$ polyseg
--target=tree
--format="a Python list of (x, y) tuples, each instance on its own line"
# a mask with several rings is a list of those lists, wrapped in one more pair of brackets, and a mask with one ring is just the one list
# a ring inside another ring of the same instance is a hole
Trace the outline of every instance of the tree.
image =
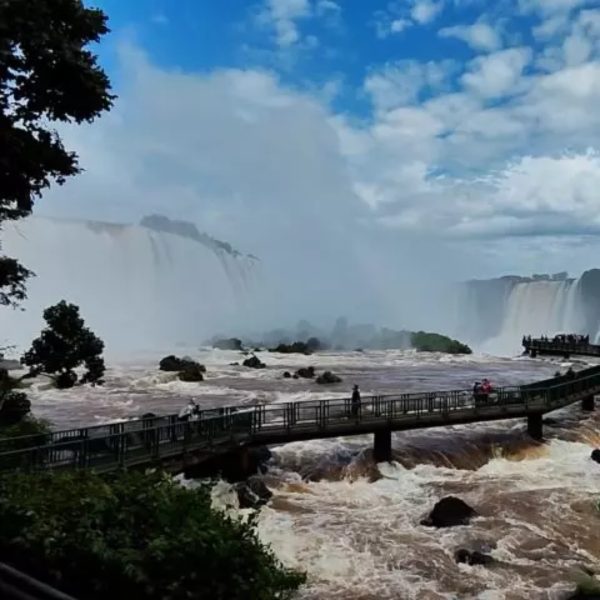
[[(31, 214), (34, 202), (53, 181), (60, 184), (80, 171), (76, 154), (65, 149), (60, 137), (51, 125), (58, 122), (75, 123), (90, 122), (113, 105), (108, 77), (98, 65), (96, 56), (87, 48), (90, 43), (97, 42), (109, 31), (106, 25), (107, 17), (101, 10), (85, 8), (81, 0), (0, 0), (0, 149), (0, 221), (20, 219)], [(12, 257), (0, 256), (0, 305), (14, 305), (25, 298), (25, 280), (33, 274)]]
[(34, 340), (31, 348), (22, 358), (22, 363), (30, 367), (30, 375), (37, 375), (42, 372), (50, 374), (59, 374), (56, 378), (56, 385), (60, 388), (70, 388), (78, 382), (77, 375), (74, 370), (81, 365), (85, 365), (86, 370), (79, 383), (103, 384), (102, 377), (105, 370), (104, 362), (101, 355), (105, 344), (92, 332), (84, 326), (84, 321), (79, 314), (79, 307), (73, 304), (67, 304), (64, 300), (46, 310), (42, 313), (48, 327), (42, 331), (40, 337)]
[(0, 555), (8, 557), (17, 568), (56, 585), (76, 597), (97, 600), (113, 597), (151, 600), (203, 598), (214, 600), (271, 600), (289, 598), (305, 579), (303, 575), (284, 568), (270, 551), (259, 541), (252, 518), (249, 523), (230, 517), (212, 508), (209, 487), (186, 488), (173, 481), (171, 476), (157, 472), (125, 472), (107, 477), (84, 471), (70, 473), (8, 474), (0, 479)]

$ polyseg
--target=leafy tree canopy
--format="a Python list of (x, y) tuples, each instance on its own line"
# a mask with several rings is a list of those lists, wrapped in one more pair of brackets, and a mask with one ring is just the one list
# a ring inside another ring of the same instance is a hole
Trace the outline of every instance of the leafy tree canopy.
[(22, 358), (22, 363), (30, 367), (31, 374), (36, 375), (42, 372), (50, 374), (58, 374), (56, 381), (58, 387), (66, 388), (71, 387), (77, 383), (77, 375), (74, 369), (85, 364), (86, 370), (79, 383), (102, 383), (102, 379), (105, 369), (104, 362), (101, 355), (105, 344), (92, 332), (85, 326), (84, 321), (79, 314), (79, 308), (73, 304), (67, 304), (64, 300), (45, 310), (43, 316), (47, 324), (47, 328), (43, 330), (40, 336), (32, 342), (32, 347)]
[(209, 488), (185, 489), (163, 474), (122, 473), (106, 479), (88, 472), (47, 474), (13, 474), (0, 479), (0, 552), (24, 571), (55, 584), (67, 593), (90, 600), (104, 600), (111, 597), (157, 600), (188, 600), (194, 598), (217, 600), (270, 600), (289, 598), (304, 580), (304, 576), (284, 569), (271, 552), (258, 539), (252, 522), (244, 523), (212, 509)]
[[(34, 201), (54, 181), (60, 184), (80, 171), (76, 154), (65, 149), (59, 135), (52, 127), (52, 122), (90, 122), (113, 104), (109, 80), (88, 47), (108, 32), (105, 14), (100, 10), (86, 8), (81, 0), (0, 0), (0, 148), (11, 150), (0, 152), (0, 221), (23, 218), (31, 213)], [(32, 273), (8, 257), (0, 257), (0, 305), (16, 304), (25, 297), (24, 281)]]

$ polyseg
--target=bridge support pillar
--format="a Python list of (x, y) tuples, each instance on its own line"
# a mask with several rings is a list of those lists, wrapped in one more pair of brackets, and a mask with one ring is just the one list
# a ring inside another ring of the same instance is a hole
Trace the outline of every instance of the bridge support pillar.
[(587, 397), (582, 400), (582, 410), (587, 411), (594, 411), (595, 407), (595, 397), (596, 396), (592, 395)]
[(391, 430), (383, 430), (374, 432), (374, 445), (373, 454), (375, 462), (384, 462), (392, 460), (392, 455)]
[(530, 437), (531, 437), (535, 440), (540, 441), (543, 439), (543, 416), (540, 412), (540, 414), (532, 414), (527, 417), (527, 431)]

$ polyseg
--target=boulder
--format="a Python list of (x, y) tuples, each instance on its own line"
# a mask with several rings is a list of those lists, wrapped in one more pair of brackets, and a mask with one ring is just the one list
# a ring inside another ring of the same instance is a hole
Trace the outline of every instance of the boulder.
[(311, 379), (315, 377), (315, 368), (311, 366), (305, 368), (301, 368), (296, 371), (296, 375), (300, 378), (304, 378)]
[(599, 463), (600, 463), (600, 449), (594, 449), (591, 454), (591, 459), (596, 462)]
[(173, 355), (169, 355), (161, 360), (159, 364), (159, 369), (163, 371), (172, 372), (178, 372), (190, 367), (196, 368), (198, 370), (203, 373), (206, 372), (205, 366), (198, 363), (189, 357), (179, 358)]
[(77, 381), (77, 375), (72, 371), (60, 372), (55, 379), (55, 384), (58, 389), (69, 389), (74, 387)]
[(307, 350), (312, 353), (313, 352), (317, 352), (323, 348), (323, 345), (319, 339), (315, 337), (312, 337), (307, 340), (306, 345)]
[(471, 518), (477, 515), (476, 511), (459, 498), (450, 496), (442, 499), (436, 503), (428, 518), (421, 521), (422, 525), (441, 528), (462, 525), (466, 525), (470, 522)]
[(299, 375), (296, 373), (293, 375), (293, 379), (297, 380), (299, 379)]
[(255, 478), (251, 478), (244, 482), (241, 483), (236, 486), (236, 490), (238, 497), (239, 507), (243, 509), (257, 509), (266, 504), (267, 504), (273, 495), (271, 491), (267, 487), (262, 480)]
[(342, 382), (342, 379), (329, 371), (326, 371), (315, 380), (317, 384), (325, 385), (334, 384)]
[(224, 350), (242, 350), (243, 346), (241, 340), (237, 338), (229, 338), (225, 339), (218, 339), (212, 342), (212, 346), (217, 349)]
[(204, 379), (203, 373), (205, 369), (204, 369), (202, 365), (196, 364), (190, 364), (183, 369), (179, 372), (178, 377), (181, 381), (186, 382), (202, 382)]
[(245, 360), (244, 359), (243, 366), (256, 369), (261, 369), (266, 368), (266, 364), (261, 362), (259, 358), (254, 355), (249, 358)]
[(311, 351), (306, 343), (302, 342), (295, 342), (292, 344), (279, 344), (276, 348), (270, 349), (271, 352), (275, 352), (288, 354), (295, 353), (303, 354), (307, 355), (311, 354)]
[(455, 552), (455, 561), (458, 563), (462, 563), (467, 564), (473, 566), (478, 565), (487, 566), (494, 562), (493, 557), (487, 554), (477, 551), (470, 551), (466, 549), (460, 549)]
[(292, 377), (291, 373), (287, 371), (283, 373), (283, 378), (288, 379)]

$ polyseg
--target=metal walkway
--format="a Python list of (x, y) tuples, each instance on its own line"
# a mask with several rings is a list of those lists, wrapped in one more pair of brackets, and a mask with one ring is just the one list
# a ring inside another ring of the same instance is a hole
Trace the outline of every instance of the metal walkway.
[(562, 356), (566, 358), (577, 355), (584, 356), (600, 357), (600, 345), (596, 345), (587, 343), (571, 342), (563, 342), (552, 339), (539, 339), (523, 338), (522, 344), (526, 353), (533, 357), (540, 355), (553, 355)]
[(229, 407), (202, 411), (196, 421), (181, 421), (174, 415), (54, 432), (50, 434), (0, 440), (0, 470), (23, 470), (90, 468), (100, 472), (107, 472), (126, 467), (146, 467), (161, 464), (175, 472), (189, 465), (255, 445), (281, 444), (300, 440), (396, 431), (430, 427), (527, 417), (530, 422), (536, 421), (541, 437), (541, 415), (581, 400), (588, 401), (600, 392), (600, 366), (581, 371), (573, 378), (559, 377), (522, 386), (499, 388), (492, 395), (475, 397), (470, 390), (462, 390), (410, 393), (363, 398), (359, 412), (353, 415), (349, 399), (311, 401), (243, 407)]

